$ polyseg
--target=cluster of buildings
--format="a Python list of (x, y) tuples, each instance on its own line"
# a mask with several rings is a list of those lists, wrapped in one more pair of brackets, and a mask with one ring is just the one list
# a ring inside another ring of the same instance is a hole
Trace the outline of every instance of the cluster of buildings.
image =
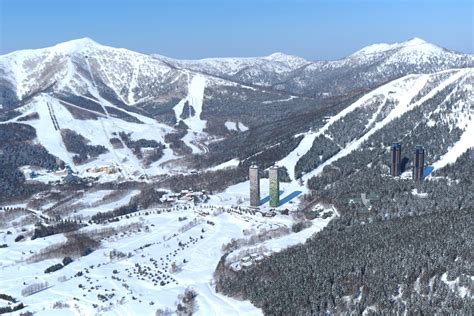
[(259, 263), (265, 259), (263, 258), (269, 257), (271, 256), (271, 252), (264, 252), (262, 253), (253, 253), (240, 259), (240, 261), (233, 262), (230, 266), (230, 268), (235, 272), (241, 271), (243, 269), (247, 269)]
[(194, 191), (190, 189), (188, 190), (182, 190), (178, 193), (170, 193), (164, 194), (160, 200), (165, 203), (186, 202), (202, 202), (207, 201), (208, 197), (205, 190), (194, 192)]
[[(260, 207), (260, 180), (259, 167), (254, 165), (249, 168), (250, 190), (250, 206), (255, 207)], [(271, 207), (278, 207), (280, 202), (279, 199), (279, 168), (276, 166), (274, 166), (269, 169), (269, 201)]]
[[(424, 164), (425, 150), (423, 146), (417, 144), (414, 151), (413, 170), (412, 177), (414, 181), (419, 182), (423, 181), (424, 171)], [(391, 149), (391, 176), (395, 177), (400, 176), (402, 172), (401, 147), (401, 143), (393, 143)]]
[(121, 171), (121, 170), (118, 166), (112, 165), (106, 165), (104, 166), (98, 166), (85, 170), (88, 172), (95, 173), (99, 173), (114, 174)]
[(68, 184), (80, 184), (88, 182), (94, 179), (89, 177), (83, 178), (79, 177), (71, 168), (69, 165), (65, 164), (64, 169), (60, 169), (48, 170), (46, 171), (36, 167), (26, 166), (20, 169), (24, 175), (27, 180), (32, 180), (46, 182), (52, 185), (56, 185), (61, 183)]
[(372, 192), (368, 193), (362, 193), (358, 196), (350, 197), (348, 200), (348, 205), (351, 207), (355, 207), (359, 209), (359, 213), (357, 214), (362, 214), (367, 213), (371, 210), (372, 204), (372, 202), (376, 201), (380, 201), (380, 195), (376, 193)]

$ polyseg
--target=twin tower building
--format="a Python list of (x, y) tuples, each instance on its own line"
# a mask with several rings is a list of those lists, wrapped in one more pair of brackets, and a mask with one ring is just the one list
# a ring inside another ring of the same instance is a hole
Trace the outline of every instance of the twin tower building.
[[(258, 166), (253, 165), (249, 169), (250, 191), (250, 206), (255, 207), (259, 207), (261, 202), (260, 199), (260, 179), (259, 170)], [(269, 168), (269, 197), (270, 207), (279, 207), (279, 168), (275, 166)]]
[[(423, 180), (424, 172), (424, 164), (425, 150), (423, 146), (417, 145), (415, 148), (413, 166), (413, 181), (419, 182)], [(402, 172), (401, 167), (402, 167), (401, 156), (401, 143), (393, 143), (391, 148), (392, 158), (391, 175), (395, 177), (400, 176)]]
[[(250, 206), (255, 207), (259, 207), (261, 203), (260, 196), (260, 181), (259, 166), (252, 165), (249, 169), (250, 191)], [(279, 199), (279, 168), (275, 166), (269, 168), (269, 201), (270, 207), (278, 207), (280, 202)], [(425, 150), (423, 146), (417, 145), (415, 148), (413, 166), (413, 180), (420, 183), (423, 179), (424, 173), (424, 162)], [(402, 172), (401, 149), (401, 143), (393, 143), (391, 150), (391, 175), (395, 177), (400, 176)]]

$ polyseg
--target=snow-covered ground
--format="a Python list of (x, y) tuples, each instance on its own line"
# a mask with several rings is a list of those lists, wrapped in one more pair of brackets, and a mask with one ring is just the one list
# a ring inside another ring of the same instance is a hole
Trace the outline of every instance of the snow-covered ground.
[(185, 106), (187, 104), (193, 108), (194, 113), (189, 112), (189, 117), (183, 120), (189, 128), (188, 132), (182, 139), (187, 146), (191, 148), (193, 153), (197, 154), (204, 152), (198, 145), (199, 141), (208, 135), (202, 131), (206, 128), (206, 121), (201, 119), (202, 107), (203, 106), (204, 90), (206, 86), (206, 78), (202, 76), (198, 75), (191, 77), (188, 72), (188, 95), (179, 102), (173, 109), (175, 113), (176, 119), (179, 122)]
[(239, 132), (239, 131), (243, 132), (248, 130), (248, 127), (243, 124), (244, 123), (238, 122), (228, 121), (224, 123), (225, 127), (230, 131), (235, 131)]
[(240, 161), (237, 159), (232, 159), (230, 160), (225, 162), (211, 168), (209, 170), (213, 171), (223, 169), (236, 167), (238, 166)]
[[(214, 270), (223, 254), (222, 246), (234, 238), (249, 238), (249, 232), (256, 234), (264, 230), (287, 227), (290, 233), (237, 250), (234, 254), (264, 245), (271, 253), (302, 242), (321, 229), (337, 214), (334, 209), (328, 209), (333, 215), (325, 219), (315, 218), (310, 227), (298, 233), (291, 233), (291, 227), (295, 220), (291, 214), (267, 217), (249, 212), (239, 212), (239, 208), (247, 205), (248, 181), (230, 187), (220, 194), (213, 195), (208, 203), (197, 206), (185, 205), (167, 210), (154, 208), (140, 211), (127, 218), (121, 217), (120, 221), (103, 224), (90, 224), (79, 231), (92, 235), (115, 228), (116, 233), (110, 233), (101, 238), (101, 246), (89, 255), (77, 258), (70, 264), (55, 272), (46, 274), (45, 269), (62, 261), (63, 255), (32, 263), (28, 258), (49, 246), (65, 242), (67, 238), (62, 234), (31, 240), (28, 236), (24, 241), (13, 242), (19, 234), (25, 234), (22, 229), (33, 229), (32, 225), (0, 230), (0, 244), (8, 244), (7, 248), (0, 248), (0, 292), (10, 295), (27, 305), (26, 310), (42, 315), (50, 315), (52, 311), (60, 315), (87, 315), (97, 313), (108, 315), (149, 315), (160, 309), (175, 310), (178, 297), (188, 286), (198, 292), (196, 315), (262, 315), (261, 311), (246, 301), (241, 301), (216, 293), (212, 282)], [(88, 216), (126, 204), (137, 191), (131, 191), (108, 198), (113, 192), (109, 190), (87, 191), (80, 200), (82, 207), (76, 212), (68, 214), (68, 218), (75, 218), (79, 215)], [(29, 296), (22, 296), (22, 289), (32, 284), (48, 282), (48, 288)], [(282, 183), (282, 198), (302, 189), (296, 183)], [(268, 179), (261, 179), (262, 199), (268, 194)], [(279, 208), (296, 209), (297, 197)], [(112, 251), (119, 251), (125, 255), (119, 258), (111, 258)], [(269, 209), (266, 202), (261, 207), (264, 211)]]
[(434, 169), (440, 169), (447, 165), (455, 162), (459, 156), (460, 156), (470, 148), (474, 148), (474, 121), (469, 121), (465, 130), (459, 140), (459, 141), (454, 144), (449, 151), (433, 164)]
[[(105, 115), (97, 112), (98, 118), (94, 120), (76, 120), (69, 111), (62, 105), (58, 99), (43, 94), (36, 97), (27, 105), (18, 109), (25, 115), (36, 112), (39, 114), (39, 119), (25, 122), (36, 129), (37, 139), (49, 152), (71, 166), (81, 176), (88, 176), (99, 177), (100, 182), (114, 181), (120, 176), (133, 179), (145, 174), (152, 175), (168, 174), (168, 169), (164, 167), (165, 162), (178, 158), (169, 148), (165, 149), (163, 157), (158, 161), (145, 168), (141, 160), (136, 157), (131, 150), (125, 146), (121, 148), (114, 148), (110, 142), (111, 138), (118, 137), (119, 132), (129, 133), (132, 140), (144, 139), (153, 140), (164, 144), (164, 135), (173, 132), (173, 128), (141, 115), (121, 110), (143, 122), (144, 124), (125, 121), (121, 119)], [(73, 130), (87, 139), (90, 145), (104, 145), (108, 151), (95, 159), (80, 165), (74, 165), (73, 160), (74, 153), (69, 152), (65, 147), (60, 130), (56, 131), (49, 112), (49, 107), (53, 110), (60, 128)], [(118, 166), (122, 171), (115, 174), (91, 173), (86, 170), (100, 166)], [(58, 180), (45, 177), (36, 180)], [(101, 102), (115, 107), (102, 98)]]
[[(446, 272), (442, 274), (441, 279), (441, 280), (449, 286), (450, 290), (457, 294), (461, 297), (463, 298), (469, 295), (469, 290), (467, 286), (465, 286), (459, 285), (460, 282), (459, 277), (453, 280), (449, 281), (447, 278), (447, 274)], [(474, 280), (474, 277), (471, 276), (471, 280)]]
[(124, 192), (119, 192), (113, 197), (114, 191), (112, 190), (102, 190), (93, 192), (89, 193), (86, 193), (85, 196), (69, 206), (75, 210), (68, 217), (79, 219), (88, 219), (99, 212), (106, 212), (127, 204), (131, 198), (139, 193), (139, 190), (132, 190)]
[(238, 131), (237, 126), (238, 125), (234, 122), (229, 121), (225, 122), (225, 124), (226, 128), (230, 131)]
[(273, 100), (267, 101), (263, 101), (262, 104), (269, 104), (273, 103), (284, 102), (292, 100), (298, 97), (295, 96), (291, 96), (285, 99)]

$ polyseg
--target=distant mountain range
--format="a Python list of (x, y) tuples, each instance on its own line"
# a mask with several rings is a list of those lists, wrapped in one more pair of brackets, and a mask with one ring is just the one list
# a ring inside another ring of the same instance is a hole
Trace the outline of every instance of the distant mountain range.
[(451, 68), (458, 68), (473, 67), (473, 55), (460, 54), (437, 46), (418, 38), (414, 38), (405, 42), (393, 44), (377, 44), (366, 47), (343, 59), (334, 61), (308, 61), (300, 57), (276, 53), (265, 57), (255, 58), (214, 58), (188, 61), (170, 59), (162, 56), (153, 55), (157, 58), (182, 69), (188, 69), (250, 85), (263, 86), (293, 94), (315, 97), (326, 95), (336, 95), (353, 91), (359, 89), (367, 89), (384, 82), (412, 73), (431, 73)]
[[(137, 178), (143, 174), (152, 175), (186, 172), (190, 169), (204, 170), (255, 163), (266, 167), (278, 161), (287, 167), (289, 178), (294, 179), (311, 171), (356, 141), (365, 142), (364, 136), (384, 127), (389, 119), (415, 110), (417, 100), (437, 100), (429, 112), (412, 115), (413, 124), (424, 122), (432, 127), (445, 124), (460, 127), (459, 138), (472, 122), (464, 120), (472, 114), (472, 94), (474, 55), (454, 52), (416, 38), (400, 43), (370, 45), (343, 59), (334, 61), (309, 61), (299, 57), (278, 53), (263, 57), (247, 58), (213, 58), (198, 60), (179, 60), (159, 55), (147, 55), (120, 48), (111, 48), (84, 38), (41, 49), (16, 51), (0, 57), (0, 119), (3, 123), (18, 123), (30, 125), (36, 129), (36, 141), (51, 154), (82, 172), (98, 164), (115, 164), (122, 167), (124, 177)], [(65, 128), (81, 136), (85, 145), (106, 147), (97, 155), (73, 153), (65, 141)], [(300, 160), (319, 142), (332, 150), (320, 154), (317, 163)], [(429, 119), (445, 111), (442, 95), (453, 99), (448, 108), (459, 108), (454, 115), (446, 109), (446, 116)], [(151, 148), (163, 150), (153, 161), (146, 160), (146, 151)], [(397, 126), (403, 134), (416, 125)], [(155, 141), (152, 147), (145, 141)], [(451, 124), (451, 120), (465, 123)], [(440, 149), (438, 157), (446, 153)]]
[(5, 107), (12, 107), (18, 102), (35, 94), (46, 90), (61, 93), (81, 95), (86, 94), (94, 82), (100, 92), (109, 94), (121, 103), (138, 106), (150, 100), (165, 101), (171, 98), (178, 98), (187, 93), (186, 89), (188, 82), (186, 76), (200, 74), (207, 77), (214, 85), (227, 85), (229, 80), (235, 83), (279, 91), (304, 97), (332, 96), (364, 89), (368, 89), (407, 74), (418, 73), (431, 73), (447, 69), (472, 67), (474, 63), (473, 55), (457, 53), (415, 38), (405, 42), (393, 44), (377, 44), (366, 47), (343, 59), (334, 61), (308, 61), (300, 57), (277, 53), (265, 57), (247, 58), (214, 58), (198, 60), (179, 60), (157, 55), (146, 55), (123, 49), (113, 48), (101, 45), (88, 38), (62, 43), (49, 48), (17, 51), (0, 57), (1, 86), (3, 91), (0, 101)]

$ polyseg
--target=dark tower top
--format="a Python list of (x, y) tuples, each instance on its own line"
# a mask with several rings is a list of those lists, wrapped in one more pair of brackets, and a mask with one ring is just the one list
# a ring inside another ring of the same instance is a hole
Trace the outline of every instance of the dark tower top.
[(423, 180), (424, 166), (424, 162), (425, 150), (423, 146), (419, 145), (418, 144), (415, 148), (413, 168), (413, 180), (419, 182)]
[(395, 177), (400, 176), (401, 172), (401, 144), (399, 143), (393, 143), (391, 149), (391, 175)]

